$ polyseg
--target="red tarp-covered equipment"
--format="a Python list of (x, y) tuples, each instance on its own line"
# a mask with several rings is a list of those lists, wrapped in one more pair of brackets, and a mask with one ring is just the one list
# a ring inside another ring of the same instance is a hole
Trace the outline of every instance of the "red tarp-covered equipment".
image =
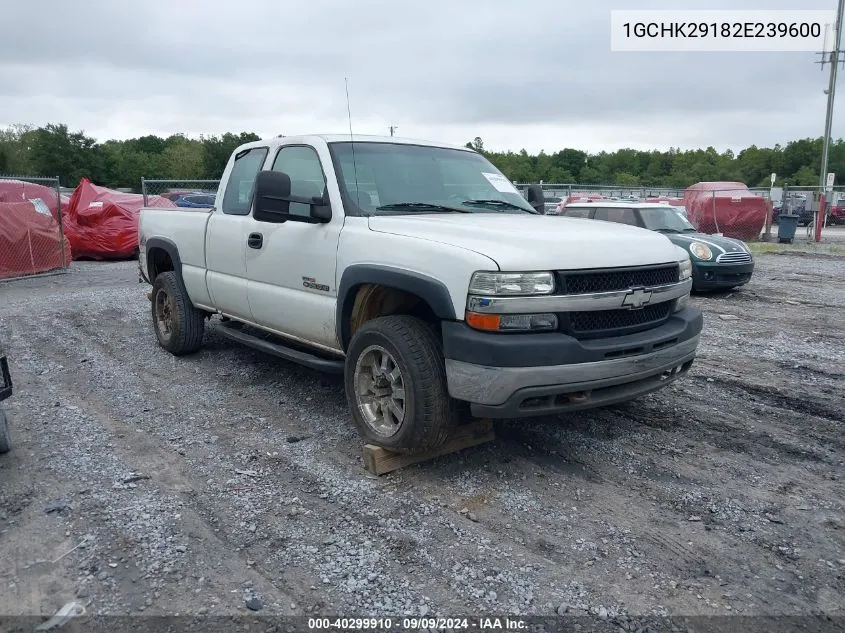
[[(7, 202), (37, 201), (41, 201), (47, 207), (54, 218), (58, 220), (57, 192), (56, 188), (14, 179), (0, 179), (0, 203)], [(66, 213), (69, 200), (65, 195), (60, 196), (62, 213)]]
[(748, 240), (759, 237), (770, 209), (768, 200), (751, 192), (745, 184), (740, 182), (700, 182), (685, 189), (684, 202), (689, 219), (701, 232), (710, 234), (721, 233), (727, 237)]
[(69, 241), (61, 235), (60, 226), (43, 199), (36, 198), (30, 201), (0, 202), (0, 279), (36, 274), (67, 267), (71, 261), (71, 247)]
[[(68, 210), (66, 230), (72, 246), (74, 259), (125, 259), (135, 257), (138, 245), (138, 221), (143, 202), (143, 196), (139, 194), (125, 193), (94, 185), (87, 179), (83, 178), (71, 197)], [(148, 196), (148, 205), (158, 207), (176, 207), (173, 202), (160, 196)]]

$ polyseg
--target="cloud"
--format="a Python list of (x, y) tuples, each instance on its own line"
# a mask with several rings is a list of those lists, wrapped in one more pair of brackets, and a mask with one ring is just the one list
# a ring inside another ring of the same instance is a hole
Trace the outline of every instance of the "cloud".
[[(354, 130), (359, 133), (387, 133), (388, 125), (398, 125), (400, 134), (461, 144), (478, 135), (490, 149), (556, 150), (569, 145), (592, 151), (626, 146), (646, 148), (767, 145), (822, 133), (826, 74), (817, 70), (813, 53), (621, 53), (609, 51), (609, 10), (631, 7), (626, 0), (598, 0), (575, 7), (546, 0), (477, 0), (416, 2), (361, 0), (355, 2), (251, 0), (220, 4), (190, 0), (126, 3), (86, 0), (60, 16), (32, 1), (4, 8), (4, 37), (0, 39), (0, 113), (4, 124), (62, 122), (101, 139), (181, 132), (194, 135), (246, 130), (264, 134), (348, 131), (344, 78), (348, 77)], [(672, 3), (638, 2), (636, 8), (736, 8), (735, 2), (676, 1)], [(790, 0), (755, 0), (742, 6), (751, 9), (795, 8)], [(803, 1), (807, 9), (830, 9), (825, 0)], [(844, 127), (835, 120), (834, 136)]]

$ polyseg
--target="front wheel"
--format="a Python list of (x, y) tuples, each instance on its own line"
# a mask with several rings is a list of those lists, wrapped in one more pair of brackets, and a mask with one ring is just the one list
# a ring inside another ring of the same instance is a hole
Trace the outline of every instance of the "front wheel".
[(202, 345), (205, 315), (193, 306), (181, 279), (174, 270), (158, 274), (153, 284), (152, 299), (152, 314), (154, 329), (159, 343), (164, 349), (177, 356), (196, 352)]
[(10, 432), (7, 418), (4, 410), (0, 407), (0, 454), (6, 453), (10, 451), (12, 445)]
[(347, 352), (344, 383), (347, 397), (354, 421), (365, 441), (398, 452), (413, 453), (437, 447), (446, 441), (457, 422), (457, 408), (454, 400), (449, 396), (440, 340), (427, 323), (418, 318), (405, 315), (393, 315), (375, 319), (366, 323), (355, 333)]

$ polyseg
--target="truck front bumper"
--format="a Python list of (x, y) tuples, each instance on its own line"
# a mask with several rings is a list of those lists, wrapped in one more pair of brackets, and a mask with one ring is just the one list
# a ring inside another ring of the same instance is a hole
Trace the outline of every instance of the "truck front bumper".
[(478, 332), (461, 323), (443, 324), (444, 350), (449, 393), (453, 398), (469, 402), (474, 416), (493, 418), (518, 418), (589, 409), (627, 401), (665, 386), (687, 372), (695, 357), (703, 322), (699, 309), (687, 308), (675, 314), (663, 325), (644, 332), (604, 339), (578, 340), (563, 334), (492, 334)]

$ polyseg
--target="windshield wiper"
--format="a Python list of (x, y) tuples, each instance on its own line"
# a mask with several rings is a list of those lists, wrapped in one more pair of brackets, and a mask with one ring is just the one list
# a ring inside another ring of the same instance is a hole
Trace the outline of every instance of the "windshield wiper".
[(383, 210), (387, 211), (394, 210), (415, 210), (441, 212), (472, 213), (472, 211), (436, 204), (416, 202), (401, 202), (378, 206), (375, 210)]
[(663, 232), (675, 234), (681, 233), (677, 229), (667, 228), (663, 227), (665, 228), (661, 228), (653, 229), (657, 232)]
[(698, 232), (698, 230), (694, 228), (684, 228), (683, 231), (686, 232)]
[(537, 214), (536, 210), (529, 210), (519, 205), (498, 199), (472, 199), (463, 201), (462, 204), (470, 206), (481, 206), (488, 205), (503, 206), (509, 208), (515, 209), (529, 213)]

